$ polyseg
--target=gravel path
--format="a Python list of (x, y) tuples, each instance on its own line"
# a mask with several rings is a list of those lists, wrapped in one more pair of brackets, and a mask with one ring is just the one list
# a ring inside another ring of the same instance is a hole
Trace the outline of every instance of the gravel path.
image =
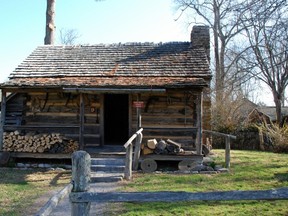
[[(51, 212), (50, 216), (62, 216), (71, 215), (71, 205), (69, 201), (69, 195), (67, 195), (60, 201), (56, 208)], [(88, 191), (95, 192), (110, 192), (114, 191), (119, 188), (119, 184), (117, 182), (101, 183), (94, 183), (90, 184), (90, 190)], [(96, 216), (107, 215), (104, 213), (107, 213), (107, 207), (106, 209), (107, 204), (105, 203), (101, 203), (99, 204), (95, 203), (91, 203), (90, 214), (91, 215), (98, 215)]]

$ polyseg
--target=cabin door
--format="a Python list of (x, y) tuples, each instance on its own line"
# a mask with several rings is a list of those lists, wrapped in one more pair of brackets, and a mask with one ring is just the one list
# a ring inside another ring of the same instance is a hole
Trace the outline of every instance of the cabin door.
[(129, 95), (127, 94), (105, 94), (104, 97), (104, 145), (124, 145), (127, 140), (128, 140), (129, 132)]

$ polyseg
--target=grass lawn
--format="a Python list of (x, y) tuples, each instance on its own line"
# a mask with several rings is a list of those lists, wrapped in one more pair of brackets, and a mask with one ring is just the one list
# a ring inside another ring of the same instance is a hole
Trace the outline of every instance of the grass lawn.
[(34, 202), (38, 198), (49, 191), (62, 188), (71, 181), (71, 173), (68, 171), (44, 171), (40, 169), (27, 170), (23, 170), (12, 168), (0, 168), (0, 216), (9, 216), (28, 215), (29, 209)]
[[(211, 191), (240, 190), (253, 190), (268, 189), (282, 187), (288, 187), (288, 154), (279, 154), (263, 152), (249, 151), (231, 151), (231, 169), (230, 173), (226, 173), (210, 175), (198, 174), (167, 174), (163, 173), (159, 174), (136, 174), (131, 182), (123, 182), (121, 191), (186, 191), (190, 192)], [(144, 216), (189, 215), (243, 215), (248, 216), (253, 215), (288, 215), (288, 200), (282, 201), (238, 201), (204, 202), (200, 201), (194, 202), (158, 203), (126, 203), (122, 205), (116, 204), (110, 204), (106, 215), (146, 215)], [(63, 188), (71, 179), (71, 173), (68, 171), (44, 171), (39, 169), (29, 170), (22, 170), (10, 168), (0, 168), (0, 216), (13, 216), (28, 215), (27, 211), (37, 198), (51, 190)], [(224, 164), (224, 151), (220, 150), (215, 150), (215, 159), (217, 164)]]
[[(230, 173), (224, 173), (211, 175), (197, 174), (154, 174), (140, 174), (134, 175), (133, 181), (125, 184), (121, 190), (126, 191), (185, 191), (189, 192), (212, 191), (243, 190), (254, 190), (269, 189), (281, 187), (288, 187), (288, 154), (280, 154), (252, 151), (231, 151), (231, 169)], [(288, 215), (288, 200), (282, 201), (233, 201), (205, 202), (201, 201), (193, 202), (159, 203), (128, 203), (124, 204), (124, 209), (117, 211), (116, 206), (113, 215), (147, 215), (151, 216), (170, 215), (243, 215), (247, 216), (252, 215)], [(215, 154), (215, 159), (217, 164), (224, 164), (224, 150), (214, 150)]]

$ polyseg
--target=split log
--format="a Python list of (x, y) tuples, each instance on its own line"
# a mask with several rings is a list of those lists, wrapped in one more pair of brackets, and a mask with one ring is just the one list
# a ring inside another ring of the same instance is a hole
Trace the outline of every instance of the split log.
[(169, 139), (167, 139), (166, 142), (170, 144), (178, 147), (179, 148), (181, 148), (181, 144), (176, 142)]
[(145, 155), (152, 154), (153, 152), (154, 151), (149, 148), (145, 146), (144, 147), (142, 150), (142, 154)]
[(161, 140), (158, 143), (156, 139), (149, 139), (146, 144), (141, 146), (143, 156), (144, 155), (153, 153), (156, 154), (166, 154), (175, 155), (181, 153), (185, 152), (184, 151), (181, 147), (181, 144), (176, 142), (169, 139), (167, 141)]
[(167, 148), (166, 150), (167, 144), (164, 140), (160, 140), (156, 145), (156, 147), (154, 151), (154, 153), (159, 154), (167, 154), (168, 152)]
[(153, 150), (155, 149), (157, 144), (157, 140), (155, 139), (149, 139), (151, 140), (147, 140), (147, 147)]
[(167, 148), (169, 154), (176, 154), (180, 153), (181, 149), (181, 144), (180, 144), (169, 139), (166, 141), (168, 143), (166, 148)]
[(163, 140), (161, 140), (157, 143), (156, 148), (161, 150), (163, 150), (161, 151), (165, 150), (165, 149), (167, 145), (167, 143)]

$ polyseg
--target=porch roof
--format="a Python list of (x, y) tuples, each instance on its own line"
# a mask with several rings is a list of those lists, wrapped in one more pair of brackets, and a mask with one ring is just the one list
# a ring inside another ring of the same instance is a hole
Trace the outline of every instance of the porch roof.
[(91, 88), (100, 87), (109, 87), (113, 88), (124, 87), (139, 87), (147, 88), (152, 86), (169, 88), (195, 86), (207, 86), (207, 81), (211, 79), (211, 72), (209, 68), (209, 63), (204, 49), (198, 47), (194, 47), (188, 42), (173, 42), (169, 43), (135, 43), (83, 46), (52, 46), (50, 45), (40, 46), (24, 61), (11, 74), (7, 82), (1, 84), (1, 88), (30, 88), (45, 87), (49, 88), (70, 87), (87, 87)]
[(65, 77), (57, 78), (37, 77), (35, 78), (19, 78), (10, 80), (5, 83), (5, 87), (10, 88), (16, 87), (19, 88), (31, 88), (32, 86), (35, 88), (57, 88), (61, 87), (66, 88), (104, 88), (102, 87), (111, 88), (146, 88), (150, 89), (157, 88), (183, 88), (192, 86), (197, 87), (202, 87), (207, 85), (203, 78), (175, 77), (112, 77), (95, 77), (94, 79), (90, 77)]

